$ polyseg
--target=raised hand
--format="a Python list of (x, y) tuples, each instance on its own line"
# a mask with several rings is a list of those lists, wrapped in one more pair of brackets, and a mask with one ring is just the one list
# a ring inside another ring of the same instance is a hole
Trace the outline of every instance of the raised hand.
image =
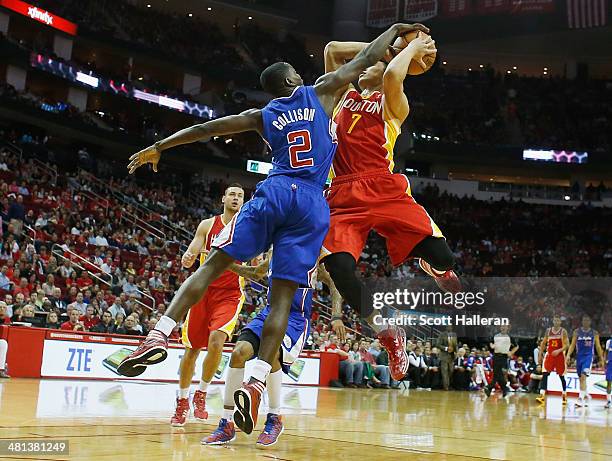
[(156, 146), (157, 145), (152, 145), (134, 154), (129, 158), (130, 162), (128, 165), (129, 174), (133, 174), (140, 166), (147, 164), (151, 164), (154, 172), (158, 172), (158, 163), (162, 154)]
[(423, 56), (434, 54), (438, 52), (435, 46), (435, 42), (430, 36), (426, 35), (419, 34), (416, 38), (411, 41), (406, 47), (413, 50), (413, 60), (417, 62), (422, 68), (426, 68), (427, 66), (423, 60)]

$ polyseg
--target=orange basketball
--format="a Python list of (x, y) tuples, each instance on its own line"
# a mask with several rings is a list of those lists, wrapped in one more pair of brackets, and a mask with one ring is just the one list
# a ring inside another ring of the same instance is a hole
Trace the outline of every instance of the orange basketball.
[[(415, 60), (411, 61), (408, 71), (408, 75), (419, 75), (425, 72), (430, 69), (435, 61), (436, 57), (436, 53), (426, 55), (422, 58), (426, 65), (426, 68), (422, 68)], [(410, 42), (420, 34), (427, 35), (423, 32), (418, 31), (414, 31), (406, 34), (397, 38), (393, 44), (394, 47), (402, 49), (406, 47)]]

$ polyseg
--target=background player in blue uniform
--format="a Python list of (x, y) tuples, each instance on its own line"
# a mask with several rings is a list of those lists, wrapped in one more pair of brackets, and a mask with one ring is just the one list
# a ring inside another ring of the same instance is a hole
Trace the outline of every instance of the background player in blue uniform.
[(578, 374), (580, 382), (580, 388), (579, 397), (575, 405), (578, 406), (588, 406), (587, 378), (590, 374), (594, 355), (594, 349), (596, 347), (602, 369), (604, 364), (604, 357), (599, 338), (599, 334), (591, 326), (591, 318), (586, 314), (582, 316), (582, 326), (574, 330), (571, 342), (566, 357), (567, 363), (576, 348), (576, 373)]
[(345, 86), (356, 79), (363, 70), (382, 59), (397, 36), (414, 29), (411, 25), (395, 24), (366, 47), (350, 62), (319, 78), (313, 87), (305, 87), (301, 78), (292, 66), (283, 62), (275, 63), (264, 70), (260, 77), (262, 88), (276, 97), (262, 110), (254, 109), (187, 128), (133, 155), (128, 166), (130, 173), (149, 162), (156, 172), (162, 151), (175, 146), (219, 136), (254, 130), (267, 139), (273, 154), (273, 168), (268, 178), (259, 184), (254, 195), (213, 243), (213, 248), (204, 264), (181, 286), (166, 312), (138, 349), (120, 363), (118, 372), (126, 376), (139, 376), (148, 365), (159, 363), (167, 357), (167, 338), (174, 327), (185, 315), (189, 307), (197, 302), (211, 283), (237, 259), (244, 261), (259, 255), (274, 244), (275, 252), (271, 266), (271, 276), (274, 282), (270, 295), (271, 312), (264, 324), (259, 354), (247, 394), (256, 419), (260, 395), (285, 332), (292, 300), (298, 286), (308, 286), (316, 265), (321, 245), (328, 229), (329, 213), (322, 192), (336, 149), (331, 116)]
[[(288, 373), (290, 367), (298, 357), (309, 335), (312, 301), (312, 288), (299, 288), (293, 298), (286, 332), (266, 383), (269, 401), (269, 408), (264, 429), (257, 440), (257, 446), (269, 446), (275, 444), (283, 429), (282, 418), (280, 414), (281, 400), (282, 373)], [(245, 362), (257, 356), (265, 320), (271, 311), (269, 303), (245, 327), (239, 337), (232, 354), (226, 378), (224, 393), (224, 408), (223, 415), (216, 430), (202, 440), (203, 444), (215, 445), (229, 443), (235, 439), (234, 420), (241, 421), (249, 434), (253, 428), (252, 421), (245, 421), (240, 408), (235, 412), (234, 392), (241, 387), (244, 376)], [(266, 259), (257, 266), (242, 266), (234, 264), (229, 269), (243, 277), (252, 279), (260, 277), (267, 271), (269, 259)], [(318, 278), (333, 289), (332, 283), (324, 268), (320, 265)]]
[(607, 387), (607, 402), (605, 408), (612, 409), (612, 338), (608, 339), (605, 345), (605, 349), (607, 357), (606, 373)]

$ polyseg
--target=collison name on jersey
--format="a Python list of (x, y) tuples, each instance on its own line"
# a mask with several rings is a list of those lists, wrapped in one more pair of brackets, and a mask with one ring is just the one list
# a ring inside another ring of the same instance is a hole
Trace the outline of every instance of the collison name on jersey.
[(287, 125), (300, 121), (307, 121), (311, 122), (314, 121), (316, 109), (310, 108), (299, 108), (297, 109), (290, 110), (278, 116), (277, 119), (271, 122), (273, 126), (279, 130), (283, 130)]

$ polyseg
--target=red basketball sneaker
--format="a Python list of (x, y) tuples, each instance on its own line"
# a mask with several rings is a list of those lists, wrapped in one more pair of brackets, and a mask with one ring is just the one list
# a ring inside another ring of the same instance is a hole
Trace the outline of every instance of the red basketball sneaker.
[(377, 337), (380, 341), (381, 345), (387, 349), (389, 358), (389, 365), (392, 378), (397, 381), (402, 380), (407, 373), (409, 364), (408, 357), (406, 350), (406, 338), (405, 331), (401, 328), (388, 328), (378, 333)]
[(236, 433), (234, 423), (224, 418), (220, 420), (220, 421), (217, 429), (210, 435), (202, 439), (201, 443), (205, 445), (220, 445), (230, 443), (236, 439)]
[(196, 419), (205, 421), (208, 417), (208, 413), (205, 407), (206, 393), (198, 389), (195, 392), (193, 397), (194, 415)]
[(160, 331), (153, 329), (148, 334), (146, 338), (135, 351), (123, 360), (116, 371), (121, 375), (129, 377), (133, 377), (138, 376), (145, 371), (147, 366), (159, 363), (165, 360), (167, 356), (168, 338)]
[(176, 402), (176, 406), (175, 413), (171, 419), (171, 425), (175, 427), (180, 427), (184, 426), (187, 417), (189, 412), (190, 407), (189, 406), (189, 402), (188, 398), (181, 398), (177, 397)]
[(234, 422), (241, 430), (247, 434), (251, 433), (256, 425), (261, 397), (265, 389), (265, 385), (261, 382), (251, 377), (250, 383), (244, 383), (242, 387), (234, 392), (234, 399), (236, 408), (234, 415)]
[(268, 447), (274, 445), (278, 440), (284, 429), (281, 416), (276, 414), (268, 413), (264, 429), (260, 435), (256, 443), (256, 447)]
[(462, 286), (461, 282), (458, 277), (453, 270), (448, 270), (441, 274), (434, 270), (429, 263), (428, 263), (421, 258), (419, 262), (420, 267), (428, 274), (432, 276), (439, 288), (445, 292), (457, 293), (462, 291)]

